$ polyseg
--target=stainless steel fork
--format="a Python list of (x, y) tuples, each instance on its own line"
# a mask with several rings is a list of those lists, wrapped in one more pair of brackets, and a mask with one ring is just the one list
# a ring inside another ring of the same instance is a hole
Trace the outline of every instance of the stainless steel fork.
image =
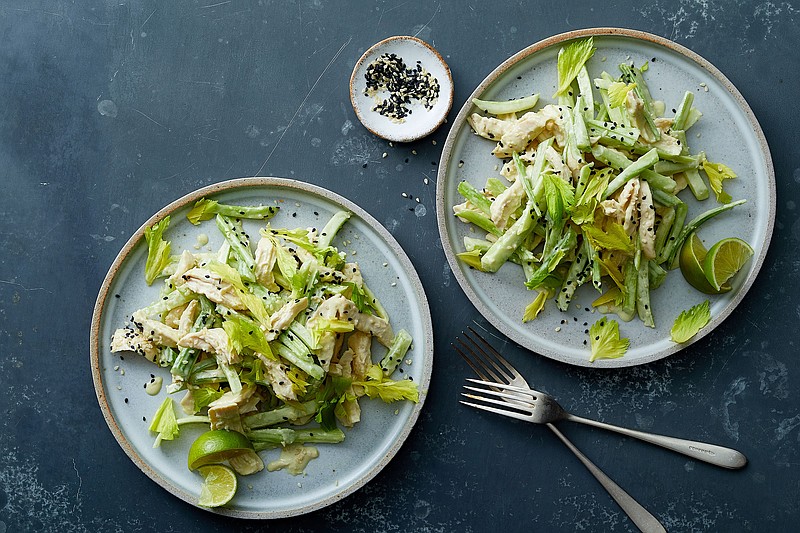
[[(477, 408), (539, 424), (568, 420), (612, 431), (672, 450), (698, 460), (731, 469), (738, 469), (746, 465), (747, 459), (741, 452), (722, 446), (639, 431), (581, 417), (572, 414), (564, 410), (553, 397), (545, 393), (531, 389), (522, 376), (495, 350), (481, 337), (471, 330), (478, 340), (473, 343), (478, 350), (472, 352), (476, 360), (492, 378), (484, 380), (510, 384), (514, 388), (526, 389), (527, 393), (523, 394), (517, 390), (509, 390), (510, 393), (521, 396), (520, 401), (525, 403), (524, 412), (511, 414), (484, 405), (462, 402)], [(488, 403), (498, 403), (484, 398), (469, 394), (465, 396)], [(491, 391), (466, 387), (475, 392), (483, 392), (493, 396), (499, 396)], [(485, 386), (498, 387), (493, 383), (484, 383)]]
[[(470, 341), (469, 345), (460, 338), (455, 339), (464, 348), (451, 344), (478, 376), (486, 382), (492, 382), (496, 385), (510, 385), (517, 388), (531, 390), (525, 378), (469, 326), (472, 337), (463, 331), (462, 336)], [(658, 533), (667, 531), (653, 515), (626, 492), (593, 463), (549, 421), (547, 426), (568, 448), (576, 456), (640, 530), (647, 533)], [(525, 395), (509, 394), (510, 398), (504, 398), (504, 402), (514, 407), (526, 401)], [(461, 402), (471, 406), (468, 402)]]

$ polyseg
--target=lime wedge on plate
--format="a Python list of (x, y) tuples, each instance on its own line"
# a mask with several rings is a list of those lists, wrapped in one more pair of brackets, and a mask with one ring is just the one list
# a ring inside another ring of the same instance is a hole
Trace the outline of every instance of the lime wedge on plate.
[(718, 242), (713, 246), (709, 250), (703, 262), (703, 269), (708, 280), (713, 287), (718, 290), (739, 271), (754, 253), (753, 249), (744, 241), (738, 238), (726, 238)]
[(718, 294), (729, 291), (731, 287), (727, 285), (720, 286), (720, 289), (715, 289), (711, 284), (707, 278), (703, 266), (703, 262), (707, 255), (707, 251), (698, 237), (696, 233), (692, 233), (686, 240), (681, 249), (679, 257), (679, 261), (681, 273), (689, 284), (696, 289), (706, 294)]
[(205, 507), (218, 507), (230, 502), (237, 490), (237, 479), (236, 475), (232, 469), (223, 465), (208, 465), (199, 468), (198, 472), (203, 476), (204, 480), (198, 502), (199, 505)]
[(246, 436), (239, 432), (226, 430), (210, 430), (200, 435), (190, 447), (188, 458), (188, 469), (193, 470), (205, 465), (217, 464), (236, 456), (248, 450), (253, 450), (252, 444)]

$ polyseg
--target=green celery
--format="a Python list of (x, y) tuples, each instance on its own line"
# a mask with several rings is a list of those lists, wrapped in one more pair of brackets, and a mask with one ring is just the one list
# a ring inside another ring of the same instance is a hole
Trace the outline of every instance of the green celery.
[(412, 338), (407, 331), (400, 329), (396, 334), (387, 352), (380, 362), (381, 369), (386, 377), (391, 376), (408, 351), (412, 342)]
[(317, 244), (319, 248), (326, 248), (330, 246), (333, 239), (346, 221), (350, 218), (351, 213), (341, 210), (335, 213), (329, 220), (319, 234), (319, 239)]
[(292, 402), (272, 410), (247, 415), (242, 417), (242, 421), (246, 429), (253, 429), (266, 427), (287, 422), (293, 422), (314, 415), (318, 408), (318, 403), (315, 399), (300, 403)]
[(467, 181), (461, 181), (458, 185), (457, 190), (467, 201), (478, 209), (484, 214), (488, 216), (490, 212), (492, 201)]
[(532, 230), (534, 226), (535, 218), (533, 206), (534, 202), (528, 201), (522, 215), (497, 240), (484, 255), (481, 259), (481, 264), (485, 272), (496, 272), (507, 260), (519, 245)]

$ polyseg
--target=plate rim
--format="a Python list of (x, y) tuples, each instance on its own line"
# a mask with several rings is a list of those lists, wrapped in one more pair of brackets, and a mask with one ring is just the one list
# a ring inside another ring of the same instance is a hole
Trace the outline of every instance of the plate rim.
[[(454, 120), (444, 144), (437, 174), (436, 209), (440, 238), (449, 266), (460, 286), (470, 301), (487, 321), (517, 344), (541, 356), (574, 366), (603, 369), (631, 367), (651, 363), (678, 352), (699, 341), (719, 326), (735, 309), (750, 289), (762, 267), (773, 235), (776, 210), (776, 187), (774, 166), (765, 135), (753, 111), (737, 88), (720, 70), (702, 56), (686, 47), (666, 38), (639, 30), (616, 27), (599, 27), (573, 30), (557, 34), (538, 41), (514, 54), (494, 68), (469, 95)], [(446, 223), (449, 208), (444, 203), (449, 168), (456, 138), (465, 125), (467, 115), (473, 108), (472, 99), (478, 97), (516, 64), (534, 54), (560, 43), (590, 36), (618, 36), (652, 43), (680, 54), (706, 71), (720, 82), (744, 114), (758, 143), (764, 160), (769, 189), (767, 229), (760, 252), (753, 259), (754, 268), (731, 301), (711, 322), (690, 340), (632, 361), (624, 358), (600, 360), (590, 363), (588, 357), (584, 361), (529, 345), (526, 338), (507, 325), (503, 319), (494, 315), (482, 301), (462, 273), (450, 242)]]
[[(224, 181), (205, 186), (190, 192), (169, 203), (147, 219), (129, 238), (114, 259), (101, 284), (93, 310), (90, 331), (90, 360), (94, 389), (104, 418), (118, 444), (139, 469), (164, 489), (195, 507), (215, 514), (250, 519), (275, 519), (303, 515), (323, 508), (343, 499), (360, 489), (380, 472), (398, 452), (416, 424), (430, 387), (434, 351), (432, 322), (429, 303), (419, 276), (413, 264), (398, 242), (384, 226), (365, 210), (350, 200), (330, 190), (317, 185), (288, 178), (274, 177), (244, 177)], [(375, 465), (351, 484), (316, 502), (287, 510), (265, 511), (249, 511), (222, 507), (207, 509), (198, 505), (195, 496), (184, 491), (171, 483), (138, 454), (131, 442), (126, 438), (111, 411), (102, 377), (100, 358), (100, 333), (102, 312), (110, 293), (110, 288), (121, 266), (144, 237), (144, 230), (175, 211), (204, 197), (232, 190), (250, 187), (274, 187), (298, 190), (321, 197), (351, 211), (371, 227), (392, 251), (406, 273), (420, 303), (419, 316), (425, 336), (423, 345), (424, 358), (421, 377), (417, 380), (419, 391), (419, 402), (414, 405), (408, 417), (386, 452)]]

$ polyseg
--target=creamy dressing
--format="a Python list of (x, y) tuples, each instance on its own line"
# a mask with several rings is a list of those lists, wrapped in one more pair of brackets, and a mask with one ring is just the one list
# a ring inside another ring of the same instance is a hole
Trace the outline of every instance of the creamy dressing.
[(157, 395), (160, 391), (162, 387), (163, 379), (161, 376), (156, 376), (149, 381), (145, 386), (145, 390), (148, 395), (153, 396)]
[(209, 238), (207, 234), (203, 233), (202, 233), (198, 235), (197, 234), (196, 243), (194, 246), (195, 249), (199, 249), (206, 245), (209, 242)]
[(300, 443), (293, 443), (285, 446), (281, 452), (280, 458), (267, 464), (267, 470), (271, 472), (278, 470), (285, 469), (292, 475), (298, 475), (302, 474), (309, 462), (319, 456), (317, 448), (310, 446), (305, 446)]

